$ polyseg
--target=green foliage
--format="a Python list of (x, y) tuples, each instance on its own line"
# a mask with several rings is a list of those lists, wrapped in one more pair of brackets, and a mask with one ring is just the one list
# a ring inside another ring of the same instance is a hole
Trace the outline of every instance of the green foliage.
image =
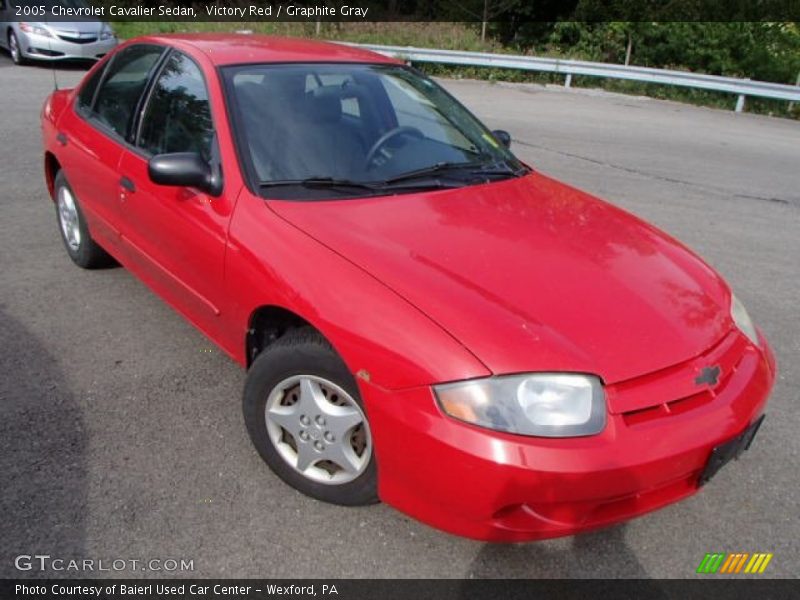
[[(320, 37), (333, 40), (493, 52), (533, 54), (623, 64), (630, 43), (630, 64), (794, 84), (800, 72), (800, 28), (797, 23), (767, 22), (636, 22), (637, 0), (614, 0), (618, 14), (630, 14), (633, 21), (600, 22), (582, 21), (543, 21), (540, 16), (558, 11), (558, 0), (489, 0), (490, 13), (502, 9), (499, 20), (489, 24), (487, 40), (480, 40), (480, 22), (420, 22), (322, 23)], [(181, 31), (232, 31), (245, 29), (260, 33), (312, 37), (316, 35), (314, 23), (257, 22), (249, 23), (202, 22), (196, 23), (164, 22), (131, 22), (114, 24), (119, 36), (126, 38), (147, 33)], [(732, 108), (736, 98), (729, 94), (577, 76), (573, 81), (575, 87), (586, 86), (713, 106)], [(456, 77), (473, 77), (490, 80), (553, 83), (563, 82), (562, 77), (508, 70), (418, 65), (428, 72)], [(475, 19), (471, 12), (482, 10), (483, 0), (460, 3), (449, 0), (428, 0), (416, 6), (440, 15), (446, 4), (455, 19)], [(747, 110), (799, 118), (800, 102), (790, 109), (790, 103), (748, 98)], [(609, 0), (580, 0), (577, 14), (587, 14)]]
[(592, 60), (617, 63), (624, 61), (629, 35), (632, 43), (632, 64), (651, 67), (681, 69), (717, 75), (722, 75), (793, 84), (800, 69), (800, 32), (794, 23), (754, 22), (606, 22), (600, 23), (562, 22), (554, 25), (548, 37), (526, 40), (530, 47), (539, 50), (551, 49), (561, 53)]

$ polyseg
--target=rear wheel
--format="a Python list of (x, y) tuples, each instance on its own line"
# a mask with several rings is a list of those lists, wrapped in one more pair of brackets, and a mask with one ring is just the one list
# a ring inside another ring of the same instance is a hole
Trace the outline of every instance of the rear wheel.
[(63, 171), (59, 171), (54, 180), (54, 188), (57, 218), (62, 239), (68, 254), (74, 263), (83, 268), (90, 269), (103, 267), (112, 264), (113, 260), (91, 237), (82, 211), (75, 195), (64, 176)]
[(7, 37), (9, 51), (13, 62), (17, 65), (23, 65), (27, 62), (25, 58), (22, 54), (21, 48), (19, 44), (18, 39), (14, 31), (10, 30)]
[(262, 458), (281, 479), (301, 492), (321, 500), (341, 505), (362, 505), (377, 502), (377, 473), (369, 424), (354, 379), (343, 362), (325, 339), (312, 328), (306, 327), (291, 331), (266, 348), (256, 359), (248, 372), (243, 401), (244, 418), (251, 438)]

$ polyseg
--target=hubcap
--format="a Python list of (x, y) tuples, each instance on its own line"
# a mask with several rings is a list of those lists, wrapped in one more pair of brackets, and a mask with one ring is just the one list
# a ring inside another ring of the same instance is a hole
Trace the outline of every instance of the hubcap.
[(294, 469), (310, 480), (327, 484), (342, 484), (354, 480), (366, 469), (372, 453), (371, 438), (365, 415), (355, 400), (339, 386), (323, 378), (310, 375), (301, 375), (285, 379), (272, 390), (266, 403), (265, 416), (269, 439), (282, 458)]
[(75, 202), (71, 192), (65, 187), (59, 187), (57, 198), (58, 206), (58, 216), (63, 235), (69, 247), (72, 251), (76, 251), (80, 248), (81, 236), (79, 224), (79, 218)]

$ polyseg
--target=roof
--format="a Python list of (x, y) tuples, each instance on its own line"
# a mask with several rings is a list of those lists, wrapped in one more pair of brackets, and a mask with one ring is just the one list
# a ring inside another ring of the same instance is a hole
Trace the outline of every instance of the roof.
[(402, 62), (367, 50), (340, 44), (297, 38), (248, 34), (166, 34), (147, 36), (147, 39), (178, 47), (190, 46), (206, 54), (215, 65), (224, 65), (254, 63), (310, 62), (396, 63)]

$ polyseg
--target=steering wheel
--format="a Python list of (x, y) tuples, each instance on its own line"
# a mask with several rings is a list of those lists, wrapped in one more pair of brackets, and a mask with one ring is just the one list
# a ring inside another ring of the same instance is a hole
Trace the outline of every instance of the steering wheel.
[(408, 135), (417, 139), (421, 139), (424, 137), (422, 132), (417, 128), (410, 126), (398, 126), (388, 131), (379, 137), (367, 153), (365, 161), (365, 165), (367, 169), (371, 166), (380, 151), (392, 140), (397, 137), (404, 135)]

